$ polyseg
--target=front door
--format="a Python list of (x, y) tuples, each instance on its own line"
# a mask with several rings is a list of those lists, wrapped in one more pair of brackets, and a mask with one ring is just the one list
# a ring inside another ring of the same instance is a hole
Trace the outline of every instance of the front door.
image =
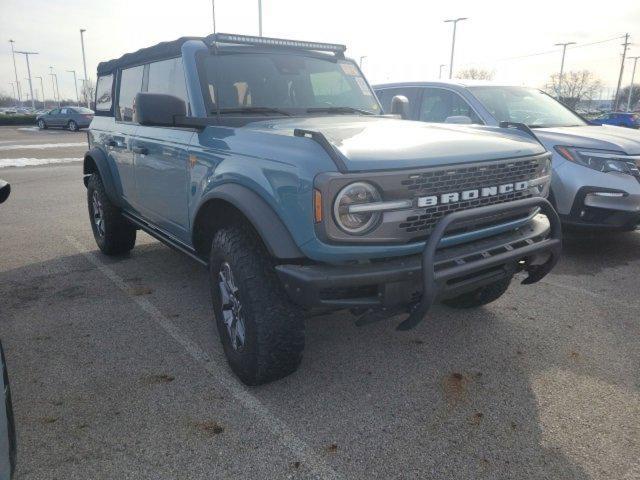
[(160, 228), (183, 242), (189, 242), (188, 191), (188, 178), (189, 165), (188, 146), (194, 134), (193, 130), (174, 128), (139, 126), (132, 144), (137, 192), (137, 208), (144, 217)]

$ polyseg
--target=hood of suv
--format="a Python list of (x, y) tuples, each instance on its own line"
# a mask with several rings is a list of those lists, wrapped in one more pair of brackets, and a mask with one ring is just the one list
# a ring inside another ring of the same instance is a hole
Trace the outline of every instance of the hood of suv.
[(610, 126), (576, 126), (572, 127), (537, 128), (533, 131), (538, 137), (550, 150), (556, 145), (572, 146), (605, 150), (610, 150), (621, 151), (627, 154), (634, 155), (640, 154), (640, 131), (624, 127)]
[(343, 157), (344, 163), (350, 171), (378, 170), (432, 166), (495, 160), (541, 154), (545, 149), (537, 142), (524, 134), (507, 132), (503, 129), (425, 123), (388, 118), (356, 116), (303, 117), (252, 123), (246, 127), (291, 136), (296, 128), (321, 132)]

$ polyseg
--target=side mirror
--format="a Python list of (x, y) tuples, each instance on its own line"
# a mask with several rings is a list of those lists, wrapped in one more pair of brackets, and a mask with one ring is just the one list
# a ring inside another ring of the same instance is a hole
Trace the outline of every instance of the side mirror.
[(406, 96), (401, 95), (397, 95), (392, 98), (391, 105), (391, 114), (395, 115), (399, 115), (403, 119), (409, 119), (409, 101)]
[(175, 126), (175, 116), (186, 116), (186, 103), (181, 99), (172, 95), (153, 93), (141, 93), (136, 94), (134, 108), (134, 120), (141, 125), (148, 126)]
[(10, 184), (5, 181), (0, 179), (0, 203), (2, 203), (7, 200), (10, 194), (11, 189)]
[(450, 116), (445, 119), (445, 123), (454, 124), (472, 124), (472, 121), (470, 117), (462, 115), (458, 115), (456, 116)]

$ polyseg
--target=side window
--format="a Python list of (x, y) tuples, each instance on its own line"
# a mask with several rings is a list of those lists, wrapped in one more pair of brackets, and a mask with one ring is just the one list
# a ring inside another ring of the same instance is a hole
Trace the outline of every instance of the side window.
[(95, 108), (96, 112), (110, 112), (112, 107), (113, 74), (98, 77), (96, 88), (96, 93)]
[(382, 105), (384, 113), (391, 113), (391, 105), (393, 97), (399, 95), (405, 96), (409, 102), (409, 106), (410, 118), (414, 119), (414, 113), (416, 110), (416, 103), (419, 97), (419, 88), (415, 87), (406, 87), (404, 88), (391, 88), (382, 90), (381, 89), (377, 95)]
[(448, 90), (433, 88), (425, 88), (423, 92), (423, 96), (419, 114), (419, 120), (428, 122), (444, 123), (447, 118), (453, 116), (466, 116), (470, 118), (472, 122), (478, 124), (482, 123), (481, 121), (465, 100), (456, 93)]
[(147, 92), (152, 93), (159, 93), (172, 95), (184, 100), (187, 105), (189, 104), (183, 66), (182, 57), (175, 58), (151, 63), (149, 65)]
[(122, 70), (121, 74), (118, 101), (118, 106), (116, 114), (116, 119), (129, 122), (133, 121), (133, 115), (135, 106), (134, 103), (136, 94), (142, 90), (142, 83), (144, 68), (144, 66), (138, 66)]
[(67, 115), (69, 113), (69, 109), (65, 108), (61, 109), (60, 113), (63, 115)]
[(50, 115), (55, 115), (60, 114), (60, 109), (54, 109), (49, 112)]

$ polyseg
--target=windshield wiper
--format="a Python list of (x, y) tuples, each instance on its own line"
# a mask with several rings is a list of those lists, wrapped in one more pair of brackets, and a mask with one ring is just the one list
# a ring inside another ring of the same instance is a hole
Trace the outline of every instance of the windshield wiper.
[(256, 106), (254, 107), (246, 106), (248, 107), (228, 108), (223, 108), (219, 110), (220, 114), (230, 114), (237, 113), (242, 114), (246, 113), (248, 114), (255, 113), (268, 115), (269, 114), (278, 114), (286, 116), (292, 116), (292, 114), (286, 111), (277, 108), (267, 107), (260, 107)]
[(325, 112), (328, 113), (359, 113), (365, 115), (374, 115), (374, 112), (369, 111), (352, 107), (344, 106), (332, 106), (328, 107), (321, 107), (307, 108), (306, 112), (309, 113)]

